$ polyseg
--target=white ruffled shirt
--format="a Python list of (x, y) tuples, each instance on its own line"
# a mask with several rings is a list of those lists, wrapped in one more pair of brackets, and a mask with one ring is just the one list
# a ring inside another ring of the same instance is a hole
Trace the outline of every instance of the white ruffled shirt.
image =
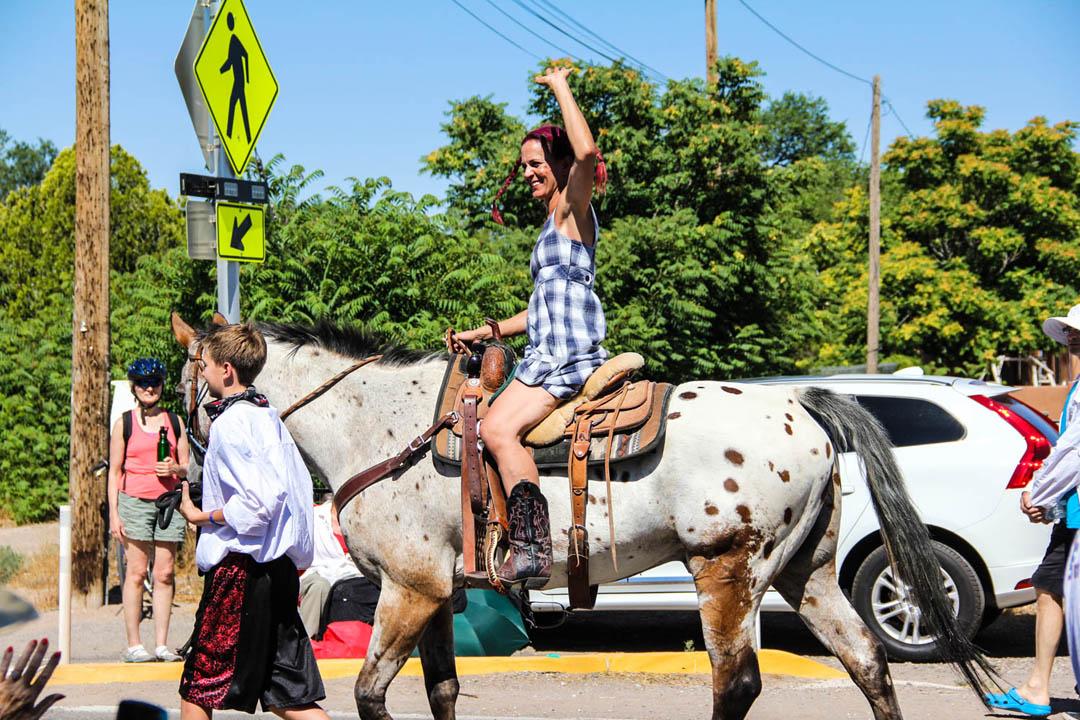
[(315, 573), (325, 579), (332, 585), (342, 579), (358, 577), (362, 575), (352, 558), (345, 552), (333, 531), (331, 502), (326, 502), (314, 507), (314, 555), (310, 565), (300, 578), (302, 579)]
[(309, 567), (313, 556), (313, 531), (312, 480), (292, 438), (274, 407), (262, 408), (246, 402), (238, 402), (225, 410), (213, 423), (202, 474), (202, 509), (209, 511), (222, 509), (226, 526), (208, 525), (203, 527), (196, 549), (197, 567), (204, 572), (217, 565), (230, 551), (250, 555), (258, 562), (265, 563), (285, 555), (300, 569)]

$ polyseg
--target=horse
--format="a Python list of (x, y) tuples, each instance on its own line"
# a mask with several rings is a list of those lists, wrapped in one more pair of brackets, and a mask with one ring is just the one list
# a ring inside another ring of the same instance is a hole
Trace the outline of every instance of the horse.
[[(609, 508), (601, 492), (589, 497), (590, 570), (592, 583), (609, 583), (672, 560), (684, 560), (694, 579), (706, 649), (712, 666), (712, 720), (742, 719), (761, 690), (753, 622), (764, 592), (774, 586), (846, 669), (869, 702), (876, 720), (900, 720), (901, 714), (882, 644), (866, 627), (838, 586), (835, 560), (841, 509), (836, 453), (854, 451), (861, 458), (894, 574), (907, 580), (909, 594), (936, 632), (943, 659), (953, 664), (977, 697), (997, 685), (993, 668), (958, 627), (927, 532), (910, 501), (886, 434), (873, 416), (851, 399), (816, 388), (799, 389), (718, 381), (692, 381), (675, 387), (668, 409), (666, 437), (661, 451), (620, 463)], [(459, 687), (453, 651), (451, 593), (463, 583), (461, 494), (459, 470), (425, 458), (365, 490), (340, 510), (340, 524), (350, 553), (366, 576), (382, 587), (368, 653), (353, 690), (361, 720), (392, 720), (385, 705), (386, 689), (418, 644), (430, 709), (437, 720), (453, 720)], [(288, 418), (287, 426), (306, 459), (336, 490), (352, 475), (394, 454), (429, 425), (449, 355), (405, 348), (363, 328), (324, 323), (312, 325), (257, 323), (267, 342), (267, 361), (256, 383), (276, 408), (287, 407), (356, 360), (382, 355)], [(548, 587), (564, 587), (571, 510), (566, 473), (548, 472), (539, 481), (550, 506), (554, 563)], [(190, 358), (183, 369), (180, 388), (191, 398), (189, 423), (197, 433), (207, 427), (205, 416), (197, 412), (198, 381)], [(197, 333), (174, 312), (173, 333), (192, 359), (198, 348)], [(617, 567), (606, 531), (609, 511), (614, 514)]]

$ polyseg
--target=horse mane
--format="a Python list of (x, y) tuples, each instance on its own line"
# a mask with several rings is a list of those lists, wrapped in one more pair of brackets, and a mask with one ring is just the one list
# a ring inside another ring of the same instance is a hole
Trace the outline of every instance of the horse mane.
[(446, 353), (409, 348), (382, 333), (362, 325), (344, 325), (327, 321), (320, 321), (312, 325), (277, 323), (258, 323), (257, 327), (267, 338), (292, 345), (295, 351), (306, 346), (316, 346), (350, 358), (361, 359), (378, 354), (383, 356), (379, 363), (391, 366), (406, 366), (447, 357)]

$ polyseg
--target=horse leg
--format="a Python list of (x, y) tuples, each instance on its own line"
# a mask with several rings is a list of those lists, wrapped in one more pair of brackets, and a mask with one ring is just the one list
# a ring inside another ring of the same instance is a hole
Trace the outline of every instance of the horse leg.
[(756, 653), (753, 646), (754, 612), (760, 597), (751, 597), (751, 579), (748, 564), (750, 550), (744, 547), (733, 547), (720, 555), (692, 555), (687, 562), (693, 575), (698, 595), (703, 633), (712, 668), (713, 692), (713, 720), (742, 720), (761, 690), (761, 680)]
[(454, 651), (452, 601), (448, 600), (439, 607), (420, 639), (419, 650), (425, 681), (425, 685), (434, 720), (455, 720), (455, 705), (459, 690)]
[(360, 720), (393, 720), (385, 705), (387, 687), (403, 666), (424, 630), (447, 599), (432, 597), (392, 582), (384, 572), (373, 632), (367, 655), (353, 689)]
[(829, 483), (821, 513), (806, 539), (774, 582), (774, 586), (801, 617), (817, 638), (839, 659), (871, 705), (876, 720), (900, 720), (902, 716), (891, 677), (884, 649), (879, 639), (871, 633), (842, 592), (836, 579), (835, 556), (840, 520), (840, 503), (835, 502), (838, 484)]

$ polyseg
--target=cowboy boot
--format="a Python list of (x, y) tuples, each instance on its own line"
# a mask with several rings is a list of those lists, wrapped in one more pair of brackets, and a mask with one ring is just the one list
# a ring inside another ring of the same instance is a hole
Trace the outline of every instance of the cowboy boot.
[(535, 483), (523, 480), (514, 486), (508, 498), (509, 552), (496, 574), (503, 583), (509, 586), (523, 581), (527, 589), (538, 589), (547, 584), (551, 573), (552, 555), (548, 504)]

